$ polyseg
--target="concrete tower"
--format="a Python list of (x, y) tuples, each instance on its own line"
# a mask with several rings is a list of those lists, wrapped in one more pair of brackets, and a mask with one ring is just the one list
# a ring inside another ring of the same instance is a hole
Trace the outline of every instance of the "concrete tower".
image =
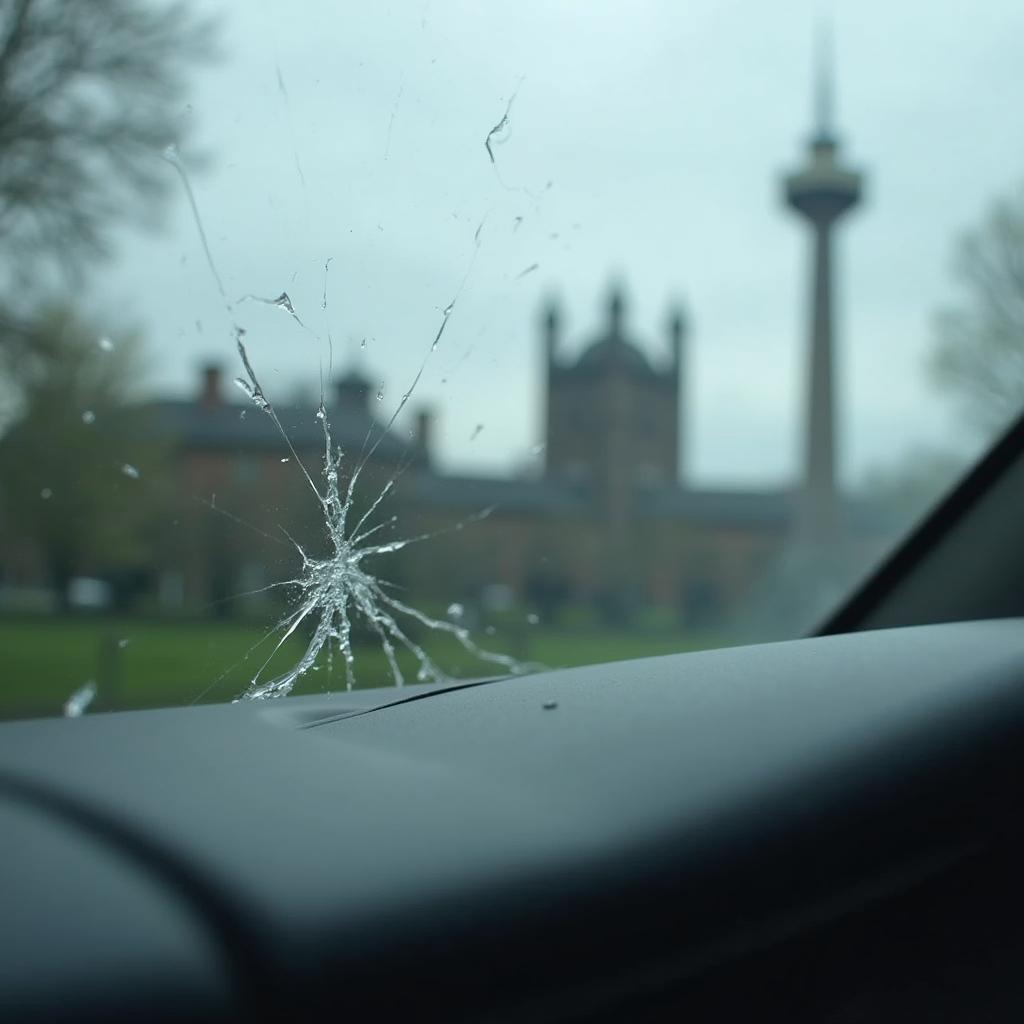
[(832, 244), (833, 228), (840, 216), (860, 202), (862, 177), (839, 162), (838, 143), (832, 127), (832, 69), (828, 41), (824, 34), (819, 40), (814, 98), (815, 124), (805, 167), (785, 178), (785, 194), (788, 205), (806, 218), (812, 228), (813, 264), (811, 279), (809, 370), (805, 430), (804, 475), (798, 526), (805, 540), (826, 541), (834, 537), (838, 526), (838, 504), (836, 474), (836, 411), (834, 363)]

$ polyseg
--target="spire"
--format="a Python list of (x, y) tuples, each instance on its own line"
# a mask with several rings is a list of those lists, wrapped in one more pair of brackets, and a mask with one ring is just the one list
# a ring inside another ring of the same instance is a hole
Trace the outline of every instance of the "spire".
[(611, 286), (608, 303), (608, 337), (615, 341), (623, 340), (624, 299), (623, 290), (620, 284), (616, 282)]
[(675, 303), (670, 308), (667, 323), (669, 345), (674, 367), (679, 368), (681, 361), (682, 351), (687, 330), (687, 321), (684, 307), (679, 303)]
[(546, 302), (542, 311), (541, 324), (544, 349), (548, 362), (553, 362), (559, 342), (561, 327), (561, 319), (559, 302), (552, 296)]
[(814, 142), (834, 143), (834, 51), (831, 24), (827, 19), (819, 23), (817, 30), (815, 52), (814, 111)]

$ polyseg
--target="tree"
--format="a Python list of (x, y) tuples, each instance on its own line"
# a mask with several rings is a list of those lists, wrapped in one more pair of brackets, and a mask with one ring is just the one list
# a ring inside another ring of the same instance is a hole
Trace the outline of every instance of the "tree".
[(38, 317), (26, 335), (30, 343), (15, 366), (18, 405), (15, 421), (0, 440), (0, 524), (5, 545), (33, 555), (42, 564), (59, 599), (66, 603), (68, 582), (75, 574), (96, 574), (145, 566), (153, 539), (154, 502), (166, 496), (160, 494), (162, 460), (160, 447), (146, 428), (143, 410), (131, 400), (140, 375), (138, 338), (127, 336), (100, 344), (96, 333), (66, 309), (53, 309)]
[(213, 55), (211, 25), (191, 20), (184, 3), (158, 4), (129, 0), (0, 0), (0, 242), (7, 255), (6, 279), (1, 286), (9, 305), (13, 289), (37, 278), (40, 262), (52, 260), (71, 270), (79, 259), (103, 254), (108, 246), (107, 231), (114, 219), (129, 214), (151, 214), (170, 179), (159, 159), (162, 150), (181, 135), (181, 105), (187, 68)]
[(958, 397), (971, 423), (988, 437), (1024, 409), (1024, 186), (993, 204), (982, 224), (962, 237), (956, 249), (954, 270), (963, 292), (960, 303), (941, 312), (937, 319), (937, 338), (931, 359), (931, 370), (937, 382)]

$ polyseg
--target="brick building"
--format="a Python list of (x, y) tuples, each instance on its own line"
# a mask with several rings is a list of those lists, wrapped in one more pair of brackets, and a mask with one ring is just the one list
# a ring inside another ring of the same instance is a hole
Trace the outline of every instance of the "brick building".
[[(550, 305), (542, 317), (540, 342), (544, 357), (544, 471), (537, 480), (418, 474), (405, 483), (403, 498), (409, 511), (433, 526), (453, 522), (474, 509), (496, 506), (489, 519), (452, 539), (434, 541), (434, 557), (458, 567), (445, 573), (446, 581), (468, 594), (491, 580), (502, 582), (536, 605), (564, 599), (598, 605), (615, 618), (643, 606), (671, 607), (692, 624), (716, 621), (732, 611), (785, 539), (793, 520), (793, 494), (788, 490), (758, 492), (694, 489), (681, 480), (681, 441), (685, 419), (685, 321), (680, 311), (669, 313), (662, 354), (653, 362), (629, 335), (623, 294), (614, 289), (608, 299), (604, 329), (573, 359), (564, 357), (558, 309)], [(424, 551), (419, 574), (427, 575), (431, 556)]]
[[(401, 465), (402, 472), (383, 515), (395, 515), (400, 534), (440, 533), (392, 558), (385, 574), (422, 599), (445, 601), (471, 597), (500, 583), (524, 600), (553, 612), (561, 602), (594, 603), (616, 618), (644, 605), (670, 606), (691, 623), (713, 622), (730, 612), (785, 539), (794, 519), (794, 495), (788, 490), (754, 492), (695, 489), (681, 479), (681, 423), (685, 422), (685, 321), (680, 310), (669, 313), (661, 354), (650, 358), (629, 332), (623, 295), (614, 289), (608, 299), (603, 328), (574, 359), (565, 357), (560, 314), (553, 304), (543, 312), (539, 342), (544, 355), (544, 471), (530, 478), (449, 475), (438, 471), (430, 455), (430, 414), (420, 413), (412, 439), (385, 429), (376, 418), (369, 381), (353, 372), (338, 381), (328, 411), (334, 440), (352, 458), (381, 437), (359, 492), (365, 503)], [(195, 400), (154, 402), (152, 408), (158, 431), (173, 447), (181, 494), (194, 496), (182, 510), (177, 531), (169, 531), (161, 556), (161, 589), (165, 601), (192, 607), (234, 608), (230, 595), (259, 589), (287, 575), (295, 555), (282, 530), (315, 546), (320, 513), (269, 418), (226, 398), (218, 369), (207, 367)], [(321, 466), (324, 436), (309, 404), (275, 407), (299, 456), (311, 467)], [(462, 530), (456, 525), (492, 507), (489, 517)]]

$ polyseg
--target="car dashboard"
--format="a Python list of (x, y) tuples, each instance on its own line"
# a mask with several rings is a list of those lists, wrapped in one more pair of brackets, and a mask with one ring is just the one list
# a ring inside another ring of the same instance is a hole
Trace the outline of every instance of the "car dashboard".
[(269, 701), (0, 724), (0, 811), (4, 850), (0, 1017), (6, 1019), (248, 1019), (264, 1012), (309, 1019), (352, 1011), (440, 1020), (733, 1019), (752, 1015), (791, 1020), (966, 1019), (1007, 1019), (1021, 1012), (1020, 756), (1024, 731), (1024, 620), (1008, 619), (884, 630), (603, 665), (451, 687), (416, 686)]

